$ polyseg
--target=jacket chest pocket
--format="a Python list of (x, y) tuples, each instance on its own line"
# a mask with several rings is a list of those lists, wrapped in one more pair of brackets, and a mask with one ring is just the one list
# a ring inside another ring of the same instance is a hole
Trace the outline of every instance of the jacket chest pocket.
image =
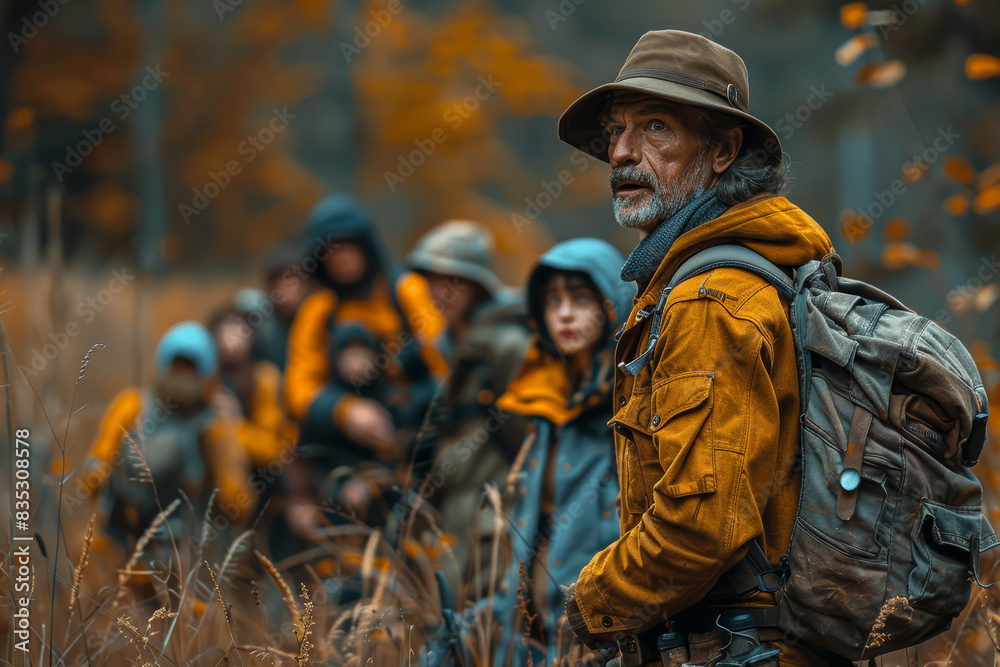
[(622, 513), (642, 514), (652, 505), (654, 486), (667, 496), (677, 498), (700, 493), (712, 493), (715, 489), (714, 447), (709, 418), (712, 407), (712, 383), (715, 375), (710, 372), (694, 372), (681, 374), (658, 383), (651, 393), (634, 394), (612, 419), (617, 438), (622, 484)]

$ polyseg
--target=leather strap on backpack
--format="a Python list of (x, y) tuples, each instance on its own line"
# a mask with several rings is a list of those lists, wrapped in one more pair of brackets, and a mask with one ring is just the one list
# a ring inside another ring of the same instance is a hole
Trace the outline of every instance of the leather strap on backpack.
[(838, 491), (837, 506), (837, 517), (844, 521), (848, 521), (853, 517), (856, 507), (858, 489), (860, 485), (863, 456), (868, 433), (873, 417), (871, 412), (859, 406), (855, 406), (852, 422), (849, 433), (843, 469), (840, 476), (840, 487)]

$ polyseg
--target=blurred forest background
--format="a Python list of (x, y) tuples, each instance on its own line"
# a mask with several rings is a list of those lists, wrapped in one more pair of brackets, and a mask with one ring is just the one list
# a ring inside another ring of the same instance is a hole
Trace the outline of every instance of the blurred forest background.
[[(612, 220), (606, 165), (577, 154), (555, 138), (556, 118), (571, 101), (592, 86), (613, 79), (634, 42), (647, 29), (676, 28), (700, 32), (737, 51), (748, 64), (752, 113), (775, 127), (791, 162), (790, 198), (827, 228), (851, 275), (876, 283), (972, 345), (996, 405), (1000, 279), (1000, 3), (996, 0), (897, 0), (864, 4), (827, 0), (701, 0), (697, 2), (567, 0), (2, 0), (0, 15), (0, 257), (4, 261), (0, 317), (8, 339), (14, 428), (29, 427), (40, 450), (67, 435), (69, 457), (88, 446), (98, 418), (117, 389), (149, 379), (154, 343), (167, 327), (181, 319), (204, 318), (243, 286), (258, 286), (265, 251), (300, 229), (310, 208), (323, 194), (352, 191), (370, 205), (393, 255), (400, 259), (422, 233), (446, 218), (468, 218), (489, 225), (498, 240), (502, 279), (517, 286), (538, 254), (556, 241), (587, 234), (608, 239), (627, 254), (636, 239)], [(1000, 469), (988, 461), (976, 471), (990, 489), (1000, 488)], [(97, 342), (109, 347), (95, 352), (81, 382), (80, 359)], [(993, 418), (992, 444), (995, 449), (1000, 419)]]

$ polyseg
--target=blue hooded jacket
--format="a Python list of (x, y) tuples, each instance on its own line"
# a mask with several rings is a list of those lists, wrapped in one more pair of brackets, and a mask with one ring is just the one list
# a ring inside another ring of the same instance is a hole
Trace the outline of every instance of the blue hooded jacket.
[[(529, 313), (539, 330), (539, 344), (531, 350), (519, 376), (498, 403), (500, 408), (528, 415), (532, 424), (508, 481), (508, 491), (516, 499), (508, 517), (513, 552), (510, 565), (494, 601), (494, 616), (503, 626), (503, 638), (497, 652), (496, 665), (502, 665), (511, 655), (511, 665), (527, 665), (527, 648), (521, 640), (525, 620), (516, 606), (522, 560), (528, 577), (531, 573), (540, 537), (548, 540), (545, 600), (539, 603), (546, 616), (540, 619), (545, 629), (546, 655), (534, 654), (534, 664), (554, 664), (560, 650), (556, 640), (573, 636), (567, 625), (560, 633), (564, 600), (562, 588), (573, 583), (594, 555), (619, 538), (620, 528), (615, 503), (619, 490), (613, 438), (607, 423), (612, 416), (611, 391), (613, 372), (614, 334), (630, 311), (636, 287), (619, 279), (624, 258), (613, 246), (596, 238), (579, 238), (560, 243), (542, 255), (528, 280)], [(569, 395), (562, 410), (553, 410), (531, 400), (534, 383), (544, 382), (550, 387), (566, 377), (566, 364), (559, 359), (544, 324), (541, 295), (552, 270), (585, 273), (600, 291), (605, 313), (604, 346), (594, 354), (592, 378), (582, 387), (564, 387)], [(545, 483), (546, 463), (555, 443), (556, 452), (552, 515), (543, 517), (541, 509)], [(527, 387), (518, 398), (519, 386)], [(538, 590), (537, 582), (528, 591)]]

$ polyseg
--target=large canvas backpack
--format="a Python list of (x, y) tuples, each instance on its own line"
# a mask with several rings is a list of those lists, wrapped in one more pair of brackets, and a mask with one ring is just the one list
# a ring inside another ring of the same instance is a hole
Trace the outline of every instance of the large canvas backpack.
[(781, 577), (774, 591), (778, 625), (787, 638), (803, 641), (856, 661), (917, 644), (947, 629), (969, 602), (973, 577), (978, 583), (980, 553), (998, 545), (997, 537), (981, 512), (982, 488), (971, 471), (985, 443), (988, 408), (986, 391), (971, 355), (956, 338), (872, 285), (840, 276), (841, 259), (834, 253), (796, 269), (794, 282), (778, 267), (744, 246), (722, 245), (699, 252), (680, 266), (667, 289), (692, 276), (719, 267), (738, 267), (765, 277), (788, 302), (799, 372), (802, 482), (798, 511), (788, 551), (774, 570)]

